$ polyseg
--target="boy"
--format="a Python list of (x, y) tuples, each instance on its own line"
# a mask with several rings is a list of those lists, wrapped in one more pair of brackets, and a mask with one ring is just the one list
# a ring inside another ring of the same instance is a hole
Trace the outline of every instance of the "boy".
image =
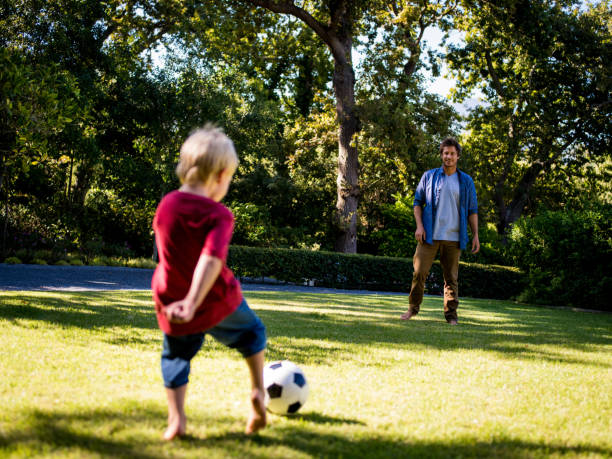
[(184, 405), (191, 360), (202, 346), (205, 334), (209, 334), (222, 343), (241, 352), (249, 368), (251, 383), (251, 407), (245, 430), (249, 435), (266, 426), (263, 380), (264, 352), (266, 341), (265, 327), (243, 299), (239, 284), (225, 263), (233, 228), (233, 214), (220, 202), (225, 195), (238, 164), (238, 159), (232, 142), (220, 129), (208, 125), (191, 134), (181, 147), (179, 163), (176, 172), (181, 182), (181, 187), (165, 196), (158, 206), (153, 223), (160, 260), (152, 278), (152, 288), (158, 323), (164, 335), (161, 365), (168, 405), (168, 426), (163, 436), (166, 441), (184, 435), (186, 430), (186, 418)]

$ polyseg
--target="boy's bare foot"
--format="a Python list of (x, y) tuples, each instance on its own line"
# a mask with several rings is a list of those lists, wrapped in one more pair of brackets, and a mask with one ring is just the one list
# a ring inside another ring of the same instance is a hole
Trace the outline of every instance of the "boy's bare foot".
[(163, 435), (163, 440), (170, 441), (177, 437), (184, 436), (186, 432), (186, 416), (179, 416), (172, 419), (169, 416), (168, 422), (168, 426), (166, 430)]
[(246, 425), (245, 432), (248, 435), (252, 434), (265, 427), (267, 422), (266, 419), (266, 411), (264, 401), (264, 395), (262, 391), (258, 389), (254, 389), (251, 395), (251, 411)]

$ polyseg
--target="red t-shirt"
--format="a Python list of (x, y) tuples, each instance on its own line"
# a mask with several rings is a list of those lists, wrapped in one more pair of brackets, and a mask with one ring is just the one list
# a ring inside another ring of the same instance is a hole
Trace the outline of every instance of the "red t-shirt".
[[(177, 336), (202, 332), (214, 326), (237, 309), (242, 300), (242, 294), (239, 283), (225, 263), (232, 234), (234, 218), (230, 210), (223, 205), (208, 198), (187, 192), (173, 191), (165, 196), (159, 204), (153, 222), (159, 257), (159, 262), (152, 279), (152, 288), (159, 327), (167, 334)], [(184, 298), (189, 290), (195, 268), (202, 253), (225, 261), (218, 277), (190, 322), (178, 324), (169, 322), (162, 312), (164, 306)]]

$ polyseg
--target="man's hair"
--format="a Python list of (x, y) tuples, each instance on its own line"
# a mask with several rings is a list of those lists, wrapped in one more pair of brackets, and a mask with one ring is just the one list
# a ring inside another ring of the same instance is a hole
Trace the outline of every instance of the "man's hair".
[(211, 176), (227, 168), (235, 169), (238, 164), (238, 158), (232, 140), (223, 133), (222, 129), (211, 124), (207, 124), (202, 128), (193, 131), (181, 146), (179, 162), (176, 168), (176, 173), (181, 183), (192, 185), (199, 182), (206, 183)]
[(455, 138), (451, 137), (447, 137), (441, 142), (439, 150), (439, 153), (442, 154), (444, 147), (448, 147), (452, 146), (456, 148), (459, 157), (461, 154), (461, 147), (457, 140)]

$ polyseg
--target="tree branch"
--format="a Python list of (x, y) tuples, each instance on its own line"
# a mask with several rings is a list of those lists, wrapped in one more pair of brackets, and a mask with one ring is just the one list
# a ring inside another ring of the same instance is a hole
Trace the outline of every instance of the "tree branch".
[(315, 18), (302, 8), (298, 7), (291, 1), (286, 1), (282, 2), (270, 0), (243, 0), (250, 4), (264, 8), (276, 13), (286, 14), (291, 15), (299, 19), (309, 27), (331, 47), (330, 42), (330, 31), (326, 26), (315, 19)]
[(505, 100), (506, 95), (498, 75), (496, 71), (493, 66), (491, 55), (488, 48), (485, 52), (485, 56), (487, 67), (492, 79), (493, 87), (497, 93), (501, 100)]
[(346, 13), (347, 7), (347, 0), (341, 0), (340, 4), (336, 7), (331, 15), (329, 26), (329, 30), (334, 30), (339, 24), (343, 14)]
[[(317, 20), (304, 9), (296, 6), (292, 1), (286, 1), (282, 2), (271, 0), (243, 0), (253, 5), (264, 8), (276, 13), (287, 14), (295, 17), (303, 22), (314, 31), (329, 48), (336, 62), (344, 63), (348, 62), (347, 56), (345, 55), (343, 46), (331, 27), (323, 24)], [(344, 11), (346, 7), (346, 2), (343, 2), (341, 8), (337, 9)]]

